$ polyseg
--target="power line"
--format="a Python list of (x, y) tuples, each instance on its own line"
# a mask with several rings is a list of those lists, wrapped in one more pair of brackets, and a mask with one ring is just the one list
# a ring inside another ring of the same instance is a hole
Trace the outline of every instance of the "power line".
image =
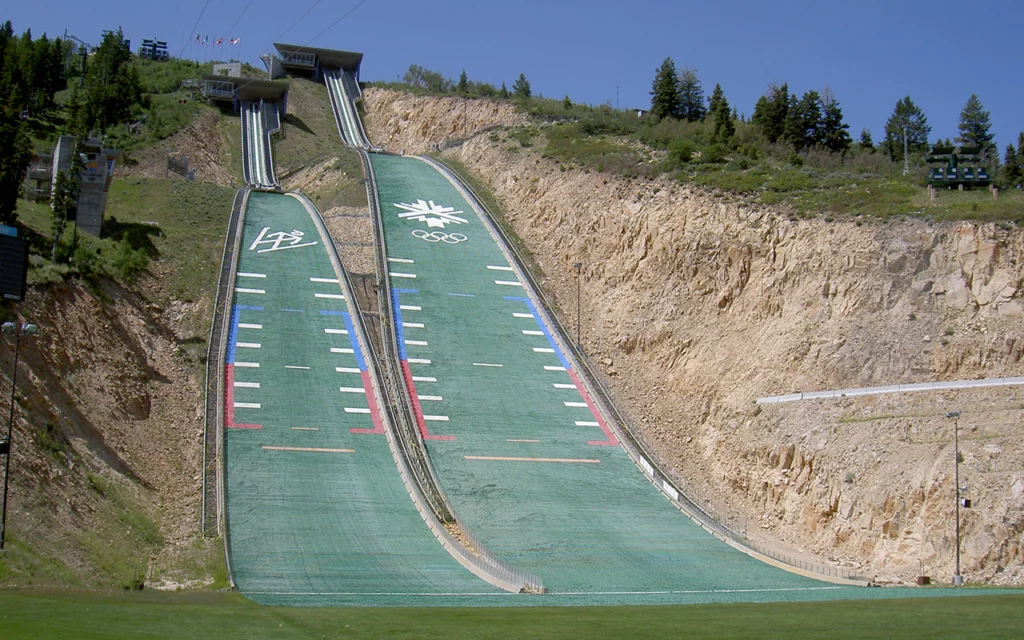
[(181, 49), (179, 52), (179, 58), (181, 57), (185, 49), (187, 43), (191, 42), (192, 36), (195, 32), (196, 29), (210, 2), (210, 0), (206, 0), (203, 8), (200, 13), (194, 26), (188, 37), (182, 45)]
[(289, 32), (311, 12), (322, 0), (316, 0), (299, 18), (280, 35), (278, 36), (277, 40), (280, 40)]
[(241, 19), (250, 7), (253, 4), (254, 0), (250, 0), (229, 28), (226, 33), (227, 36), (230, 37), (231, 32)]
[(357, 4), (319, 33), (304, 44), (303, 46), (312, 42), (331, 29), (343, 19), (352, 13), (368, 0), (361, 0)]

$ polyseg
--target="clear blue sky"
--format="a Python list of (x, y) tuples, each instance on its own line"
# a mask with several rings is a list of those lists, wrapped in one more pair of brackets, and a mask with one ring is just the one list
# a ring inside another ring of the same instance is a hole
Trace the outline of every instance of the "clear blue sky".
[[(367, 0), (325, 33), (317, 35), (360, 2), (356, 0), (253, 1), (234, 28), (230, 28), (251, 0), (210, 0), (196, 30), (204, 36), (242, 39), (241, 45), (220, 47), (220, 57), (235, 56), (254, 63), (276, 41), (364, 52), (363, 80), (394, 80), (414, 63), (456, 78), (464, 67), (471, 79), (510, 86), (522, 71), (536, 94), (595, 104), (617, 100), (621, 107), (647, 108), (654, 73), (665, 57), (698, 70), (708, 96), (717, 81), (739, 111), (750, 115), (757, 99), (772, 81), (787, 82), (797, 93), (830, 86), (841, 104), (855, 140), (862, 128), (870, 129), (877, 143), (897, 100), (908, 94), (927, 114), (933, 137), (956, 137), (959, 114), (970, 94), (976, 93), (991, 116), (1000, 154), (1024, 127), (1024, 4), (1021, 0), (929, 1), (888, 0), (747, 2), (727, 1), (684, 2), (636, 0), (622, 2), (535, 0), (513, 2), (467, 1)], [(99, 42), (102, 30), (122, 26), (135, 47), (144, 38), (167, 40), (176, 56), (208, 0), (181, 0), (163, 3), (116, 0), (84, 3), (79, 0), (27, 0), (7, 3), (0, 18), (13, 20), (15, 31), (62, 35), (65, 29), (88, 42)], [(311, 6), (312, 10), (288, 32), (290, 26)]]

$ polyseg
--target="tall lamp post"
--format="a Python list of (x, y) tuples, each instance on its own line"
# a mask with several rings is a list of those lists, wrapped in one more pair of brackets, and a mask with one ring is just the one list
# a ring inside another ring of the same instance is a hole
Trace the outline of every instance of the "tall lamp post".
[(954, 426), (955, 492), (955, 543), (956, 547), (955, 556), (955, 573), (952, 579), (953, 586), (963, 586), (963, 577), (960, 570), (960, 499), (959, 466), (960, 460), (958, 442), (958, 419), (962, 413), (958, 410), (946, 412), (945, 417), (954, 420)]
[(14, 363), (11, 384), (12, 384), (9, 415), (6, 437), (0, 441), (0, 452), (5, 456), (4, 471), (2, 513), (0, 517), (0, 551), (4, 550), (6, 527), (6, 517), (8, 502), (8, 491), (10, 467), (12, 432), (15, 407), (15, 397), (17, 370), (19, 355), (20, 337), (37, 333), (39, 328), (30, 322), (19, 325), (13, 322), (4, 322), (0, 327), (3, 334), (13, 334), (15, 338)]
[(577, 315), (576, 321), (577, 337), (577, 349), (582, 352), (581, 341), (581, 277), (581, 269), (584, 264), (580, 261), (576, 261), (573, 266), (576, 270), (577, 298), (577, 303), (576, 307)]

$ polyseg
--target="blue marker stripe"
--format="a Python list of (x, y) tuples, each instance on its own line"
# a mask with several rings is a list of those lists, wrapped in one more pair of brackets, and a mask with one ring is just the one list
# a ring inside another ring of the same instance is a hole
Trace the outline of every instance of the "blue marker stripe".
[(361, 371), (368, 371), (367, 366), (357, 338), (355, 328), (350, 314), (346, 312), (341, 312), (345, 322), (348, 332), (349, 339), (360, 370)]
[(392, 291), (398, 293), (404, 293), (415, 294), (419, 293), (419, 291), (415, 289), (414, 289), (393, 288)]
[(407, 355), (405, 345), (404, 332), (402, 324), (402, 318), (399, 300), (399, 289), (392, 289), (392, 303), (395, 320), (395, 324), (400, 360), (404, 361), (407, 360)]
[(236, 353), (236, 347), (238, 327), (241, 310), (263, 311), (263, 306), (242, 305), (233, 305), (231, 314), (231, 318), (229, 327), (228, 342), (226, 353), (226, 364), (234, 364)]
[(348, 316), (347, 312), (341, 311), (324, 310), (320, 310), (319, 313), (320, 315), (331, 316)]
[(541, 320), (542, 316), (538, 311), (533, 303), (529, 298), (511, 296), (504, 296), (504, 300), (525, 302), (533, 315), (538, 326), (543, 333), (550, 346), (555, 352), (563, 365), (568, 371), (572, 366), (554, 340), (547, 327)]

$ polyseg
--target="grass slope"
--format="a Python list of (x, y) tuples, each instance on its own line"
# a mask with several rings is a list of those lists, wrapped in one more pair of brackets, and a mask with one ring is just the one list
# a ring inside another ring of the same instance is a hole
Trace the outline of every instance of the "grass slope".
[(788, 640), (808, 638), (852, 639), (929, 638), (967, 637), (977, 639), (1019, 637), (1024, 624), (1024, 595), (819, 603), (701, 605), (666, 607), (636, 607), (493, 609), (458, 608), (436, 609), (382, 609), (364, 608), (326, 609), (260, 607), (233, 593), (166, 593), (82, 594), (9, 592), (0, 594), (0, 623), (5, 638), (43, 640), (52, 638), (111, 639), (216, 637), (222, 640), (257, 638), (299, 639), (312, 638), (477, 638), (662, 638), (778, 638)]

